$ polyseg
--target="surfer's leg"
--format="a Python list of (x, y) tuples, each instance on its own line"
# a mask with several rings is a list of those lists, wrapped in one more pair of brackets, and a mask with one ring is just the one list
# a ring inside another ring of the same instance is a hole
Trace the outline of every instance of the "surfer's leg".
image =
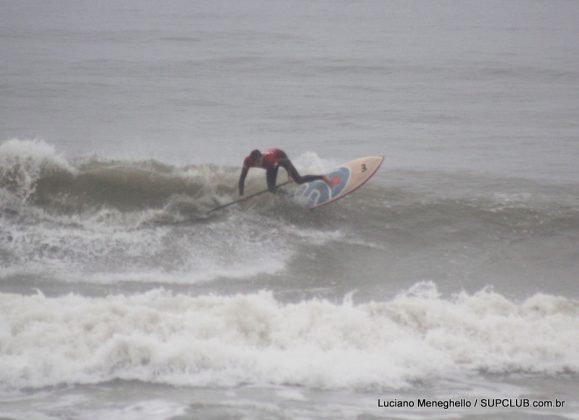
[(317, 180), (322, 180), (328, 184), (329, 180), (327, 182), (327, 177), (322, 175), (309, 175), (301, 176), (298, 172), (294, 165), (293, 165), (289, 159), (279, 163), (284, 167), (293, 180), (298, 184), (301, 184)]

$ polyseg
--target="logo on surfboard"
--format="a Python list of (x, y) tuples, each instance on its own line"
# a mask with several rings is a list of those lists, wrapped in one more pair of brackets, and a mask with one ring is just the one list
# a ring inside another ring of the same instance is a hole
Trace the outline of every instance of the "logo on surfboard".
[(316, 181), (301, 185), (294, 196), (308, 208), (315, 207), (332, 199), (340, 194), (348, 183), (351, 175), (351, 170), (345, 167), (341, 167), (327, 175), (331, 179), (333, 186), (329, 187), (324, 181)]

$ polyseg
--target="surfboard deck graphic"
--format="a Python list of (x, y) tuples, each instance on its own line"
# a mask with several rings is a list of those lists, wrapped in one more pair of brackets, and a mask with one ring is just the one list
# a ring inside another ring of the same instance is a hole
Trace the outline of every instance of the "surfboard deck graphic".
[(316, 208), (333, 202), (350, 194), (367, 182), (377, 171), (384, 160), (384, 156), (370, 156), (357, 159), (344, 164), (327, 175), (332, 181), (333, 186), (331, 187), (324, 182), (320, 180), (301, 185), (295, 193), (293, 198), (308, 209)]

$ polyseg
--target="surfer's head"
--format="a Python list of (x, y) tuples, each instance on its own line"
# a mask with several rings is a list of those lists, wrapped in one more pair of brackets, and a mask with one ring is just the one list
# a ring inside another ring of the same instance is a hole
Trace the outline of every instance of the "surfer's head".
[(255, 150), (252, 150), (249, 156), (251, 165), (254, 165), (259, 163), (261, 158), (262, 158), (262, 153), (257, 149), (253, 149)]

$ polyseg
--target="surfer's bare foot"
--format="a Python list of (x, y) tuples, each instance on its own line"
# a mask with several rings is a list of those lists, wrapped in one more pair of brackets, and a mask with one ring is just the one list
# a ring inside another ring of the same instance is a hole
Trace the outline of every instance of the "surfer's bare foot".
[(327, 176), (323, 176), (323, 180), (329, 187), (333, 187), (333, 183), (331, 179)]

